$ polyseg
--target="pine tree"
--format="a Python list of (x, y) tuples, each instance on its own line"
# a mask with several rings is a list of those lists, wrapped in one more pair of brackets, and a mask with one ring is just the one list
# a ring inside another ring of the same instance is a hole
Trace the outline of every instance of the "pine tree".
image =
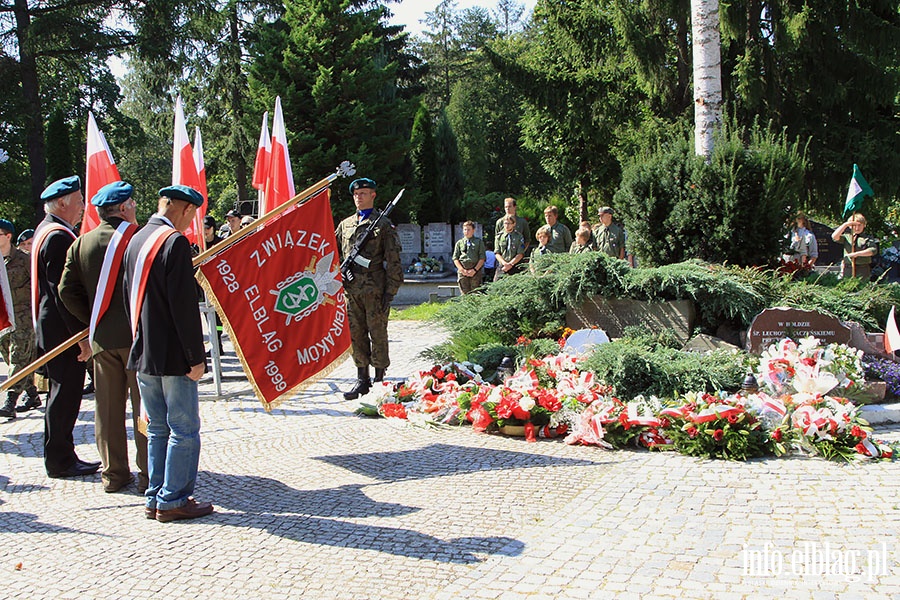
[(463, 196), (464, 182), (459, 156), (456, 138), (447, 116), (446, 110), (442, 110), (439, 117), (435, 131), (435, 154), (438, 167), (437, 200), (435, 204), (439, 211), (439, 222), (455, 222), (464, 216), (460, 214), (460, 207)]
[(410, 217), (416, 222), (422, 224), (428, 223), (432, 214), (427, 214), (430, 208), (436, 206), (437, 193), (438, 166), (435, 151), (435, 143), (431, 115), (423, 102), (417, 111), (413, 123), (410, 141), (410, 160), (412, 164), (414, 186), (406, 204)]
[[(384, 197), (405, 184), (408, 173), (407, 155), (411, 123), (417, 104), (413, 91), (400, 85), (404, 78), (409, 81), (412, 59), (404, 54), (404, 39), (399, 28), (384, 25), (386, 10), (380, 3), (361, 0), (293, 0), (285, 3), (285, 13), (281, 19), (260, 29), (252, 46), (254, 59), (249, 76), (251, 91), (259, 105), (271, 106), (275, 95), (281, 95), (293, 166), (294, 176), (299, 188), (332, 172), (342, 160), (348, 160), (356, 164), (359, 175), (376, 179)], [(337, 186), (333, 201), (336, 213), (349, 210), (352, 201), (345, 186)]]

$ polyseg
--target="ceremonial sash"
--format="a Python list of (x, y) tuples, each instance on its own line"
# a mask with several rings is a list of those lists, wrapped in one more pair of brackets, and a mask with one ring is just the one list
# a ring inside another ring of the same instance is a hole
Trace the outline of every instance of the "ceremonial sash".
[(146, 291), (146, 286), (152, 264), (158, 252), (169, 236), (179, 233), (173, 228), (167, 226), (156, 229), (144, 242), (139, 252), (136, 263), (134, 275), (129, 293), (129, 303), (131, 314), (132, 333), (136, 336), (142, 305)]
[(105, 253), (97, 288), (92, 307), (89, 328), (89, 342), (93, 344), (96, 327), (110, 305), (123, 258), (129, 242), (139, 228), (137, 225), (124, 221), (119, 224), (110, 240)]
[(44, 244), (51, 234), (57, 231), (61, 231), (70, 235), (74, 241), (76, 238), (75, 233), (63, 225), (56, 223), (49, 223), (45, 221), (38, 225), (34, 237), (32, 246), (31, 263), (32, 317), (33, 325), (36, 331), (38, 317), (40, 294), (39, 294), (38, 271), (38, 261), (40, 252)]

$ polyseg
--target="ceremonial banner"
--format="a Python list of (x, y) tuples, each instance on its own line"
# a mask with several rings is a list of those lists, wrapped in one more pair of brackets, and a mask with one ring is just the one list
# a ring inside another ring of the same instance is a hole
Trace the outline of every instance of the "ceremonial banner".
[(100, 219), (96, 207), (91, 204), (91, 200), (98, 190), (103, 186), (121, 179), (104, 135), (97, 126), (93, 114), (89, 112), (87, 130), (87, 164), (84, 195), (85, 207), (80, 233), (86, 233), (99, 225)]
[(307, 201), (291, 209), (204, 262), (197, 273), (200, 283), (217, 306), (250, 382), (267, 411), (300, 388), (329, 373), (348, 352), (350, 341), (344, 293), (339, 273), (339, 259), (329, 198), (329, 189), (325, 188)]
[(847, 218), (852, 213), (860, 210), (863, 202), (866, 196), (874, 196), (874, 192), (863, 176), (858, 166), (854, 163), (853, 168), (853, 172), (847, 195), (843, 212), (843, 218)]
[[(173, 140), (173, 153), (172, 184), (188, 186), (197, 191), (201, 191), (199, 175), (193, 152), (188, 137), (181, 99), (179, 96), (176, 101)], [(197, 230), (195, 223), (191, 223), (183, 233), (187, 237), (191, 244), (197, 244), (202, 236), (202, 229)], [(206, 201), (203, 206), (199, 207), (198, 212), (205, 211)]]

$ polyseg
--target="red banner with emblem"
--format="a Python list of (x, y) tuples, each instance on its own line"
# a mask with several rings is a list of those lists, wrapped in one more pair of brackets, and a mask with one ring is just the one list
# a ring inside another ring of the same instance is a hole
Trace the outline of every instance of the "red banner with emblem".
[(269, 222), (263, 227), (208, 259), (199, 268), (198, 279), (216, 305), (250, 382), (267, 411), (300, 388), (329, 373), (349, 351), (350, 339), (345, 300), (339, 270), (339, 259), (330, 204), (330, 192), (326, 188), (301, 204)]

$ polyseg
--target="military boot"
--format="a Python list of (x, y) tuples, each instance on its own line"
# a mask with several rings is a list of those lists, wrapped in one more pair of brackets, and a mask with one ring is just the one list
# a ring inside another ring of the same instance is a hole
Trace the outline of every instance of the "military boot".
[(383, 382), (386, 369), (384, 368), (377, 368), (377, 366), (374, 370), (373, 382), (377, 383), (378, 382)]
[(39, 395), (36, 390), (31, 390), (33, 391), (27, 392), (27, 398), (23, 406), (17, 408), (17, 412), (26, 412), (29, 410), (35, 409), (40, 407), (42, 403)]
[(347, 392), (343, 393), (344, 398), (347, 400), (353, 400), (368, 393), (371, 385), (368, 371), (368, 367), (358, 368), (358, 378), (353, 388)]
[(5, 417), (11, 419), (16, 419), (16, 406), (19, 393), (17, 392), (9, 391), (4, 406), (0, 410), (0, 417)]

